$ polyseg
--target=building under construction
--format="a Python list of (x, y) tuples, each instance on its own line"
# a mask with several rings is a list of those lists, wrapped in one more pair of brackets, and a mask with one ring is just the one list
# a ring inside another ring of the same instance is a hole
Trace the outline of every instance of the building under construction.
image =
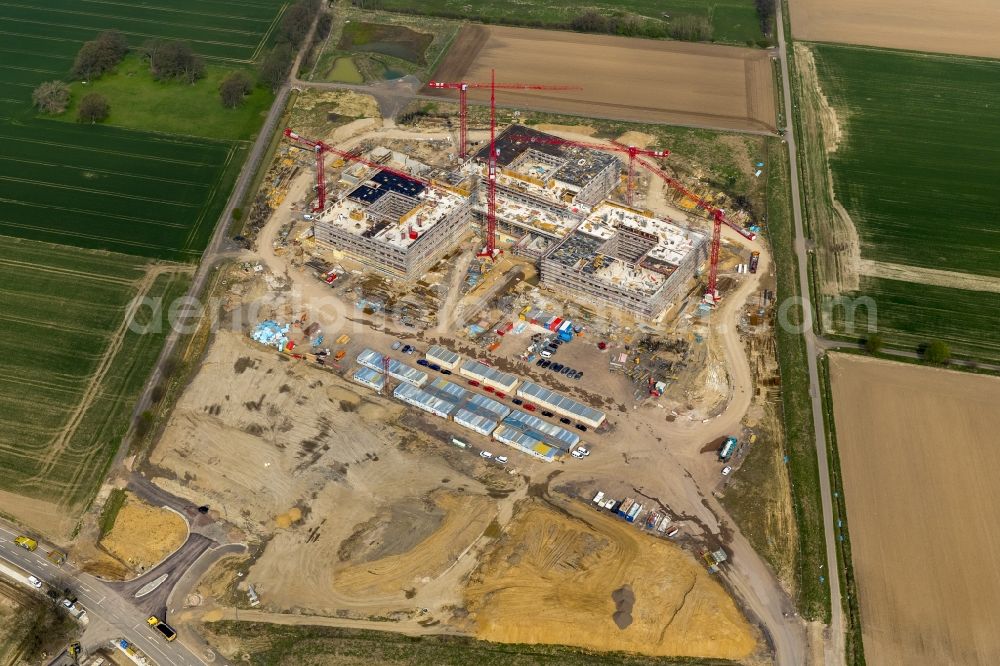
[[(678, 295), (695, 273), (699, 261), (705, 256), (706, 236), (639, 210), (607, 200), (622, 179), (623, 163), (617, 156), (594, 149), (532, 141), (556, 137), (519, 125), (511, 125), (497, 137), (497, 227), (510, 252), (539, 261), (542, 284), (589, 303), (620, 309), (642, 319), (656, 319)], [(361, 165), (345, 171), (341, 178), (349, 187), (348, 193), (322, 213), (315, 224), (315, 240), (355, 258), (369, 268), (406, 281), (419, 278), (457, 243), (471, 223), (473, 212), (485, 216), (481, 166), (488, 157), (488, 147), (478, 153), (450, 178), (408, 178), (397, 167), (387, 170)], [(404, 164), (406, 157), (377, 148), (367, 164), (395, 159), (406, 172), (414, 172), (414, 163)], [(471, 196), (462, 196), (456, 183), (472, 179)]]
[(467, 229), (471, 221), (471, 207), (467, 198), (443, 189), (435, 189), (391, 171), (377, 170), (358, 180), (358, 184), (343, 197), (321, 213), (314, 225), (316, 241), (348, 255), (370, 268), (402, 280), (414, 280), (419, 278), (450, 250)]

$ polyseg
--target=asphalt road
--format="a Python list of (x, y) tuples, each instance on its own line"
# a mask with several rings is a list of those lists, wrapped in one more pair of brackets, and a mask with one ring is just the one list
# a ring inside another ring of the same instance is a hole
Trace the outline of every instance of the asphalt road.
[(162, 666), (199, 666), (205, 662), (184, 644), (182, 638), (168, 643), (146, 623), (148, 615), (120, 595), (108, 584), (92, 576), (73, 569), (68, 563), (58, 566), (44, 558), (50, 548), (42, 543), (35, 552), (30, 552), (15, 545), (12, 540), (19, 534), (4, 522), (0, 526), (0, 558), (34, 575), (44, 582), (62, 585), (67, 580), (78, 598), (78, 603), (85, 609), (90, 620), (82, 642), (86, 651), (105, 645), (111, 638), (124, 638)]
[[(811, 307), (804, 309), (806, 328), (804, 332), (818, 466), (827, 563), (823, 571), (806, 573), (805, 575), (824, 575), (829, 585), (831, 601), (831, 618), (828, 637), (824, 646), (825, 664), (844, 664), (845, 655), (842, 604), (833, 515), (832, 495), (823, 414), (822, 394), (817, 361), (818, 346), (817, 339), (811, 320)], [(778, 54), (782, 77), (782, 91), (785, 107), (786, 125), (784, 135), (789, 150), (795, 240), (794, 246), (798, 261), (799, 286), (802, 297), (808, 299), (810, 295), (808, 279), (808, 260), (802, 214), (801, 197), (799, 185), (793, 109), (788, 62), (788, 48), (785, 38), (781, 2), (777, 2)]]

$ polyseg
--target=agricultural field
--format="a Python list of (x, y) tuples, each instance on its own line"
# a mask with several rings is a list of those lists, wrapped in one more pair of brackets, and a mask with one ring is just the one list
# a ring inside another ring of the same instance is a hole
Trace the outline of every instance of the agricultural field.
[(793, 36), (799, 40), (865, 45), (915, 51), (946, 53), (995, 58), (1000, 57), (1000, 42), (996, 38), (1000, 25), (1000, 6), (993, 0), (965, 0), (959, 3), (943, 3), (930, 0), (884, 0), (874, 3), (869, 0), (798, 0), (789, 3)]
[(996, 185), (1000, 178), (1000, 83), (1000, 63), (950, 57), (894, 53), (867, 49), (817, 45), (813, 47), (821, 87), (835, 112), (843, 135), (829, 159), (835, 194), (852, 218), (860, 236), (862, 256), (867, 259), (1000, 277), (1000, 241), (992, 224), (1000, 199)]
[[(65, 531), (73, 519), (72, 511), (84, 503), (100, 482), (101, 474), (122, 439), (133, 400), (138, 394), (159, 351), (167, 328), (163, 323), (166, 307), (159, 313), (134, 301), (137, 297), (162, 298), (167, 303), (185, 293), (191, 273), (189, 266), (166, 265), (150, 266), (146, 260), (117, 254), (99, 253), (4, 237), (0, 268), (0, 392), (0, 399), (5, 407), (0, 417), (0, 491), (4, 491), (4, 510), (47, 532)], [(6, 494), (13, 493), (32, 499), (24, 504)]]
[(866, 660), (873, 664), (990, 664), (1000, 662), (1000, 638), (995, 629), (995, 614), (985, 610), (1000, 607), (1000, 544), (994, 536), (1000, 531), (1000, 515), (993, 508), (1000, 485), (992, 466), (983, 462), (1000, 426), (1000, 415), (994, 407), (1000, 402), (1000, 378), (883, 361), (860, 356), (832, 354), (829, 361), (835, 426), (852, 547)]
[(403, 0), (379, 0), (378, 7), (385, 10), (438, 16), (487, 23), (505, 23), (514, 25), (559, 28), (568, 28), (572, 20), (591, 8), (606, 16), (634, 16), (646, 21), (650, 29), (666, 32), (678, 21), (694, 19), (708, 23), (711, 41), (735, 44), (755, 43), (763, 38), (753, 0), (673, 0), (666, 2), (655, 0), (596, 0), (583, 6), (570, 0), (541, 0), (529, 3), (505, 3), (486, 0), (427, 0), (414, 9), (414, 3)]
[(211, 235), (245, 153), (246, 144), (190, 138), (163, 134), (33, 119), (25, 122), (0, 123), (0, 177), (5, 195), (0, 201), (0, 233), (85, 248), (101, 249), (161, 259), (196, 262)]
[[(504, 91), (497, 94), (498, 104), (522, 106), (581, 116), (647, 122), (702, 125), (722, 129), (774, 130), (776, 120), (771, 59), (767, 52), (753, 49), (517, 28), (466, 25), (434, 73), (434, 79), (445, 81), (489, 81), (491, 69), (496, 69), (498, 80), (581, 86), (582, 90), (554, 91)], [(489, 100), (489, 90), (470, 90), (469, 97), (480, 102)], [(449, 91), (438, 91), (442, 97), (454, 97)]]
[(849, 303), (858, 305), (853, 310), (853, 326), (847, 319), (849, 312), (844, 306), (836, 306), (831, 309), (833, 330), (861, 338), (868, 332), (868, 311), (861, 299), (865, 297), (873, 299), (876, 305), (875, 328), (890, 345), (913, 349), (935, 338), (947, 341), (954, 355), (1000, 361), (1000, 294), (952, 288), (865, 276), (861, 278), (861, 291), (846, 294)]

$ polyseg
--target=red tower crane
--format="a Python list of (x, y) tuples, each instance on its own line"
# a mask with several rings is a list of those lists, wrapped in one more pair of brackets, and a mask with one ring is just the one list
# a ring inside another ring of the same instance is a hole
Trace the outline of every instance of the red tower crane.
[(317, 156), (317, 165), (316, 186), (319, 200), (313, 210), (320, 211), (325, 207), (326, 197), (326, 191), (325, 174), (323, 168), (323, 158), (326, 153), (334, 154), (348, 161), (352, 161), (395, 174), (413, 181), (418, 182), (428, 187), (435, 187), (434, 183), (425, 179), (392, 167), (367, 160), (354, 153), (337, 149), (322, 141), (317, 141), (303, 137), (292, 130), (286, 128), (283, 133), (289, 139), (315, 152)]
[(467, 158), (467, 112), (468, 108), (467, 95), (469, 89), (491, 88), (491, 95), (496, 89), (509, 90), (581, 90), (579, 86), (548, 85), (517, 83), (496, 83), (492, 81), (488, 83), (458, 82), (446, 82), (430, 81), (427, 86), (433, 89), (455, 89), (459, 91), (459, 154), (462, 159)]
[[(490, 135), (489, 152), (487, 162), (487, 203), (486, 236), (484, 249), (477, 254), (481, 257), (488, 257), (491, 261), (495, 259), (497, 253), (496, 244), (496, 197), (497, 175), (497, 156), (495, 131), (496, 127), (495, 102), (495, 89), (491, 84), (490, 112)], [(495, 70), (491, 70), (491, 83), (495, 80)]]
[(626, 192), (626, 201), (630, 207), (633, 203), (635, 161), (637, 156), (643, 156), (659, 158), (666, 158), (671, 152), (667, 150), (661, 150), (645, 149), (613, 142), (612, 145), (592, 143), (564, 139), (556, 137), (522, 136), (513, 136), (515, 140), (540, 144), (561, 145), (568, 145), (596, 150), (617, 152), (627, 154), (629, 158), (628, 167), (628, 176)]
[(723, 224), (732, 228), (744, 237), (751, 241), (756, 238), (756, 234), (728, 220), (722, 210), (710, 204), (701, 197), (694, 194), (675, 179), (658, 167), (641, 158), (637, 158), (638, 163), (662, 179), (670, 187), (678, 191), (694, 201), (697, 206), (709, 213), (713, 221), (713, 230), (710, 248), (708, 285), (705, 295), (705, 301), (712, 304), (718, 303), (719, 297), (716, 287), (717, 281), (718, 258), (721, 242), (721, 228)]
[(558, 145), (570, 145), (597, 150), (625, 153), (629, 155), (629, 177), (627, 191), (627, 202), (632, 205), (634, 165), (637, 162), (649, 171), (661, 178), (669, 187), (680, 192), (694, 201), (697, 206), (709, 213), (713, 222), (713, 230), (710, 248), (708, 285), (705, 296), (706, 302), (715, 304), (719, 298), (717, 291), (717, 277), (718, 259), (721, 242), (721, 228), (723, 224), (728, 225), (750, 241), (756, 238), (755, 234), (730, 221), (725, 217), (724, 212), (693, 193), (659, 167), (641, 157), (666, 157), (670, 152), (666, 150), (661, 151), (642, 149), (617, 143), (610, 145), (568, 140), (556, 137), (518, 136), (514, 139), (534, 143)]

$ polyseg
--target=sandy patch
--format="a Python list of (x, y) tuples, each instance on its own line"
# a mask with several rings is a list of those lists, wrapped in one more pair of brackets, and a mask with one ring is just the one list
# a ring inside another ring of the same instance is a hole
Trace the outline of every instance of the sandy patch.
[(135, 571), (143, 571), (151, 568), (180, 547), (189, 535), (185, 521), (175, 513), (166, 509), (151, 506), (131, 493), (127, 493), (127, 498), (117, 517), (114, 527), (101, 541), (101, 546), (109, 553)]
[(689, 554), (667, 542), (644, 535), (632, 526), (572, 503), (559, 503), (568, 515), (534, 501), (523, 506), (495, 549), (474, 573), (466, 592), (467, 605), (476, 626), (476, 637), (499, 642), (568, 644), (591, 649), (632, 651), (645, 654), (745, 659), (757, 649), (757, 636), (723, 588)]
[(993, 610), (1000, 607), (1000, 514), (995, 509), (1000, 480), (985, 454), (1000, 428), (1000, 378), (874, 360), (863, 357), (832, 354), (830, 360), (836, 426), (859, 597), (865, 652), (870, 664), (1000, 664), (1000, 640)]
[(870, 260), (862, 259), (860, 263), (860, 273), (866, 276), (940, 286), (944, 287), (995, 293), (1000, 293), (1000, 278), (982, 275), (963, 273)]
[(537, 129), (546, 132), (557, 132), (572, 133), (588, 137), (593, 136), (598, 131), (590, 125), (570, 125), (550, 123), (541, 123), (534, 127)]

